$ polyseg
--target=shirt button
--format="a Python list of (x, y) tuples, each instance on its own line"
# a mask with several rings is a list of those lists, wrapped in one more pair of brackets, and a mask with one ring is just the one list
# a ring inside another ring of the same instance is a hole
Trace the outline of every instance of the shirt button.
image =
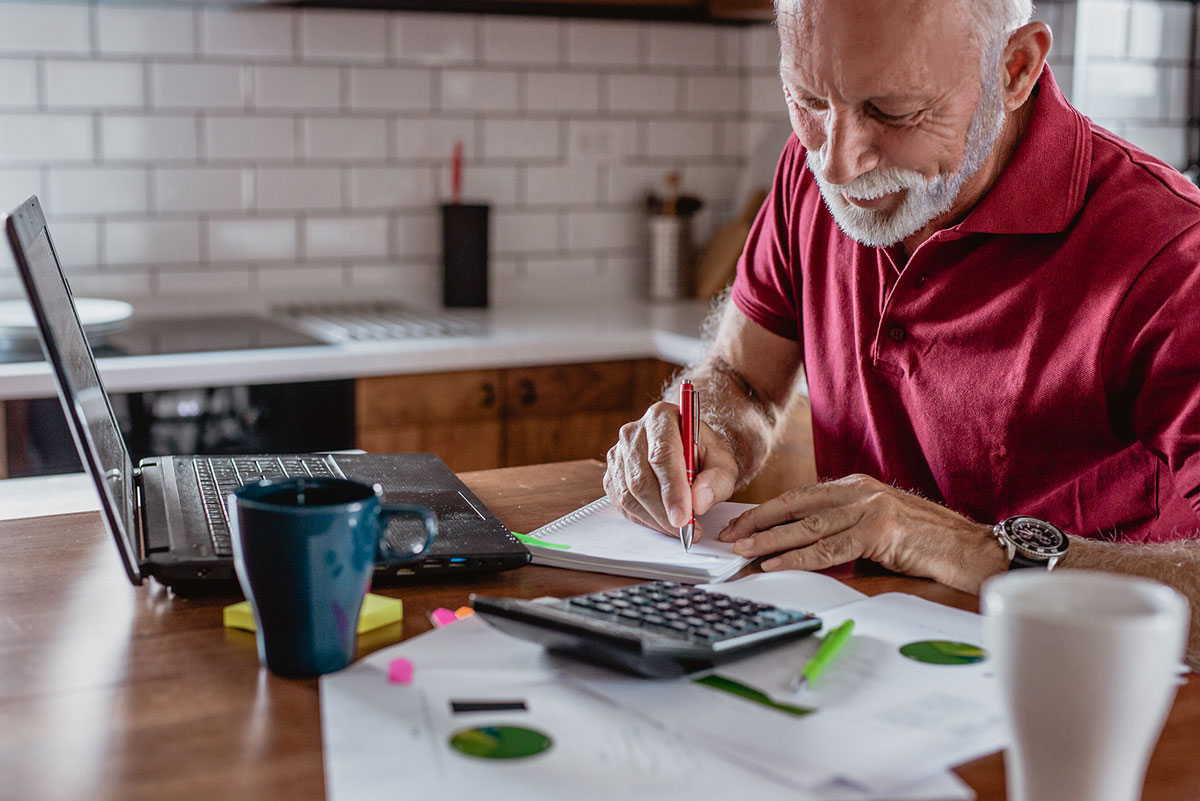
[(900, 325), (893, 325), (888, 330), (888, 337), (894, 342), (898, 343), (904, 341), (907, 335), (906, 329)]
[(924, 286), (927, 279), (925, 275), (919, 275), (915, 280), (915, 284), (916, 288), (920, 288)]

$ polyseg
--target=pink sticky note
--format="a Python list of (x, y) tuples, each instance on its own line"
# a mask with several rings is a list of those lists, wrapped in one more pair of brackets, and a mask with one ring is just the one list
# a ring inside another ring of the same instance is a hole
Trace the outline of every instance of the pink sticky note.
[(457, 617), (453, 611), (445, 608), (437, 608), (430, 615), (431, 620), (435, 627), (440, 627), (456, 621)]
[(401, 657), (390, 662), (388, 672), (388, 682), (392, 684), (405, 685), (410, 685), (413, 679), (414, 667), (412, 663), (409, 659)]

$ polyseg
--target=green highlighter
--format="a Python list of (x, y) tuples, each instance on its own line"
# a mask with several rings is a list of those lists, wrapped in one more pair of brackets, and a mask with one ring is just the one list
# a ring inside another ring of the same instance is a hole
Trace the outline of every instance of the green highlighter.
[(808, 683), (817, 679), (844, 648), (849, 639), (854, 627), (854, 621), (848, 619), (827, 634), (814, 654), (792, 678), (790, 687), (793, 692), (798, 692)]

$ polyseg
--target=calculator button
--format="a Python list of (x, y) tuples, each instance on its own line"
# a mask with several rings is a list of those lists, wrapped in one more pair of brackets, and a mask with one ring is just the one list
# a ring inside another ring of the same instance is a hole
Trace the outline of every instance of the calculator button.
[(651, 614), (645, 614), (642, 621), (647, 625), (658, 626), (664, 625), (668, 622), (666, 618), (659, 615)]
[(623, 622), (628, 621), (641, 621), (643, 616), (642, 613), (635, 609), (632, 608), (628, 609), (622, 609), (618, 614), (618, 619)]
[(706, 622), (711, 624), (719, 622), (722, 618), (721, 614), (711, 613), (702, 615), (702, 619)]
[(687, 624), (679, 620), (673, 620), (668, 623), (667, 627), (675, 631), (682, 632), (687, 632), (689, 628)]
[(613, 605), (606, 603), (596, 603), (592, 608), (596, 611), (606, 613), (611, 613), (616, 611), (616, 609)]
[(706, 639), (711, 639), (715, 637), (717, 633), (713, 628), (707, 627), (702, 627), (694, 630), (692, 633), (696, 636)]
[(624, 609), (628, 608), (632, 605), (628, 600), (617, 598), (610, 601), (610, 605), (618, 609)]

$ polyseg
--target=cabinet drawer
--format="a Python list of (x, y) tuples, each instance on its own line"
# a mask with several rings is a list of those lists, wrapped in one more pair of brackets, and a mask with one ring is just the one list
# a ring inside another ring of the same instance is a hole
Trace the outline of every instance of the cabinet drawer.
[(502, 384), (500, 370), (362, 378), (358, 380), (356, 396), (357, 426), (359, 430), (427, 424), (432, 422), (495, 419), (500, 418)]
[(560, 365), (510, 369), (505, 372), (506, 411), (510, 417), (555, 416), (587, 412), (621, 411), (627, 413), (633, 402), (635, 369), (631, 361)]

